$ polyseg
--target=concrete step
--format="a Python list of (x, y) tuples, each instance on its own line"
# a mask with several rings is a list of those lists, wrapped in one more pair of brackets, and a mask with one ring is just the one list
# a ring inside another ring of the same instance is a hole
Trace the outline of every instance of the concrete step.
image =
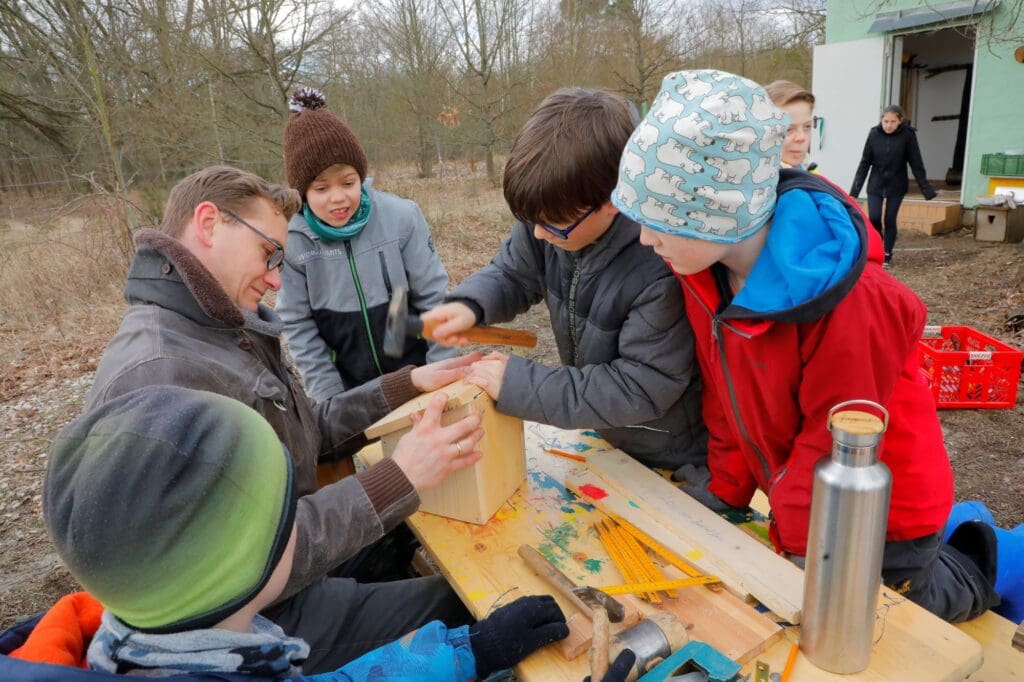
[(904, 218), (901, 213), (899, 217), (898, 224), (900, 230), (912, 230), (924, 233), (929, 236), (933, 236), (946, 233), (960, 229), (959, 223), (950, 224), (944, 219), (936, 220), (932, 220), (925, 218)]

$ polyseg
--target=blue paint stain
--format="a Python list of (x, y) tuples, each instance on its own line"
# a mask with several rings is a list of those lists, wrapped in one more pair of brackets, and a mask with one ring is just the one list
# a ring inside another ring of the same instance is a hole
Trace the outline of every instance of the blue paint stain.
[(639, 507), (634, 501), (630, 500), (629, 499), (628, 504), (631, 506), (635, 508), (639, 509)]
[(602, 567), (603, 561), (599, 559), (595, 559), (591, 558), (584, 561), (584, 568), (591, 573), (599, 573)]
[(529, 474), (535, 485), (542, 490), (554, 490), (559, 494), (564, 502), (574, 502), (574, 497), (570, 491), (560, 482), (548, 474), (542, 471), (530, 471)]
[(603, 439), (603, 437), (598, 433), (594, 431), (590, 430), (581, 431), (581, 435), (590, 437), (598, 439)]
[(570, 506), (562, 506), (561, 509), (562, 512), (570, 514), (574, 514), (578, 511), (577, 510)]

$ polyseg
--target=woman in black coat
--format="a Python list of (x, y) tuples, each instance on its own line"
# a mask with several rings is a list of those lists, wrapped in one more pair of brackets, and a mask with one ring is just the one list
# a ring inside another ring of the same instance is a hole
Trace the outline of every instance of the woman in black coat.
[[(860, 192), (870, 167), (871, 171), (867, 189), (869, 219), (883, 237), (886, 268), (891, 263), (893, 249), (897, 236), (897, 214), (909, 184), (906, 168), (908, 162), (924, 198), (931, 201), (937, 194), (928, 181), (914, 128), (903, 122), (903, 111), (899, 106), (891, 105), (885, 108), (880, 124), (870, 130), (850, 193), (855, 199)], [(885, 201), (883, 230), (883, 201)]]

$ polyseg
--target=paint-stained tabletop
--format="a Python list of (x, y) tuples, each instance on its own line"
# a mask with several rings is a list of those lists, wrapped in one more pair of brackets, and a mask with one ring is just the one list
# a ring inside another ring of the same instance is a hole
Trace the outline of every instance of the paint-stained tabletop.
[[(619, 584), (625, 581), (607, 555), (592, 524), (606, 517), (587, 499), (578, 498), (565, 485), (569, 481), (591, 498), (618, 497), (618, 503), (639, 509), (645, 502), (622, 496), (623, 485), (604, 486), (588, 472), (586, 462), (549, 452), (553, 450), (589, 459), (612, 448), (593, 431), (568, 431), (526, 422), (527, 477), (525, 483), (486, 525), (474, 525), (420, 512), (409, 518), (409, 523), (447, 579), (476, 617), (481, 618), (500, 606), (528, 594), (549, 594), (554, 591), (517, 556), (519, 545), (531, 545), (577, 584), (596, 586)], [(857, 675), (839, 676), (821, 672), (800, 655), (794, 668), (794, 680), (962, 680), (981, 665), (981, 646), (973, 639), (898, 596), (883, 590), (879, 604), (879, 633), (869, 670)], [(705, 588), (683, 588), (681, 600), (670, 608), (690, 627), (692, 639), (701, 628), (759, 636), (764, 640), (756, 650), (744, 645), (745, 672), (752, 670), (754, 657), (769, 663), (773, 672), (781, 672), (790, 649), (789, 640), (758, 624), (766, 618), (728, 592), (712, 593)], [(551, 646), (534, 654), (515, 669), (521, 680), (566, 681), (579, 682), (589, 673), (586, 654), (567, 662)], [(370, 464), (382, 457), (378, 446), (370, 445), (359, 456)], [(568, 617), (575, 612), (565, 599), (555, 595)], [(775, 555), (769, 547), (759, 545), (754, 551), (764, 551), (766, 557)], [(795, 638), (796, 627), (788, 635)]]

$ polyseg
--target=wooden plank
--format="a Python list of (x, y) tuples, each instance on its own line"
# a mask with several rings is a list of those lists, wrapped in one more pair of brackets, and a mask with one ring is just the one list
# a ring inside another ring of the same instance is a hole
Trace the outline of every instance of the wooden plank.
[(364, 434), (368, 439), (373, 440), (392, 432), (412, 426), (411, 414), (424, 410), (429, 403), (437, 393), (444, 392), (448, 397), (445, 407), (446, 411), (471, 403), (484, 391), (479, 387), (459, 380), (437, 391), (423, 394), (405, 403), (380, 419), (365, 430)]
[[(912, 681), (959, 682), (970, 677), (971, 682), (1002, 682), (1013, 677), (977, 677), (973, 673), (981, 667), (983, 660), (981, 645), (968, 635), (893, 592), (883, 588), (880, 592), (875, 623), (875, 637), (869, 669), (856, 674), (842, 675), (827, 672), (816, 667), (800, 652), (793, 667), (791, 679), (801, 682), (903, 682)], [(755, 658), (767, 663), (773, 671), (781, 671), (786, 663), (790, 648), (788, 640), (781, 640)], [(754, 672), (754, 664), (750, 662), (744, 666), (742, 673)]]
[[(606, 445), (595, 436), (527, 423), (526, 428), (528, 481), (486, 525), (478, 526), (424, 513), (413, 514), (408, 521), (448, 581), (478, 619), (523, 595), (550, 593), (550, 589), (515, 554), (520, 544), (530, 543), (552, 558), (563, 571), (578, 584), (607, 585), (622, 583), (622, 578), (610, 563), (592, 528), (594, 521), (603, 518), (595, 508), (572, 496), (563, 484), (581, 474), (602, 481), (579, 463), (544, 454), (541, 447), (552, 447), (592, 455)], [(843, 677), (841, 682), (905, 682), (909, 680), (961, 681), (981, 664), (979, 645), (959, 630), (934, 618), (912, 603), (893, 595), (879, 605), (876, 653), (868, 672)], [(544, 648), (515, 667), (522, 682), (578, 682), (588, 673), (586, 656), (567, 662), (553, 646)], [(790, 649), (787, 639), (779, 639), (754, 658), (770, 662), (773, 671), (781, 671)], [(800, 658), (793, 679), (802, 682), (840, 679), (818, 670)], [(717, 594), (699, 586), (683, 592), (704, 592), (708, 599), (731, 599), (725, 590)], [(971, 681), (998, 682), (1017, 678), (972, 676)], [(772, 549), (759, 544), (754, 557), (773, 557)], [(575, 613), (568, 603), (556, 596), (567, 616)], [(730, 601), (738, 609), (752, 609), (734, 598)], [(641, 604), (645, 614), (657, 611), (651, 605)], [(667, 546), (669, 537), (656, 535)], [(1009, 637), (1001, 645), (1009, 649)]]
[[(599, 486), (616, 490), (628, 503), (616, 512), (657, 540), (681, 538), (690, 547), (682, 556), (706, 573), (717, 575), (725, 585), (742, 596), (751, 595), (779, 616), (794, 624), (800, 621), (803, 590), (803, 572), (789, 561), (773, 552), (765, 554), (763, 545), (680, 490), (621, 451), (614, 450), (590, 456), (585, 466), (598, 477)], [(646, 528), (652, 519), (662, 528)]]
[[(748, 604), (726, 591), (715, 592), (705, 589), (681, 589), (677, 598), (667, 599), (659, 608), (677, 616), (687, 628), (691, 639), (703, 641), (712, 646), (729, 658), (740, 663), (747, 663), (783, 637), (783, 628), (765, 615), (754, 611)], [(684, 577), (684, 573), (669, 565), (664, 571), (669, 578)]]
[(1015, 624), (993, 612), (989, 611), (974, 620), (956, 625), (958, 629), (974, 638), (983, 647), (984, 661), (982, 667), (970, 677), (971, 682), (1019, 682), (1024, 680), (1024, 651), (1015, 650), (1011, 644), (1015, 629)]

